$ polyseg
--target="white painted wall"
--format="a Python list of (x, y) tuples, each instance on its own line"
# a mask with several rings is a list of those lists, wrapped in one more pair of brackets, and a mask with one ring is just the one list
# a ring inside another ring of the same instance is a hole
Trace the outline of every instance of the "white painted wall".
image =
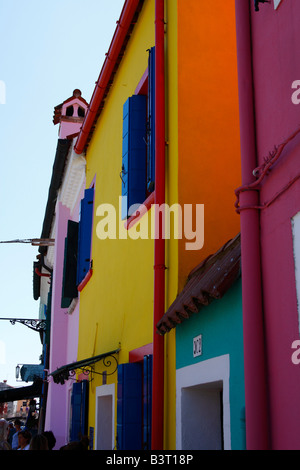
[(277, 8), (281, 2), (281, 0), (274, 0), (274, 9), (278, 9)]

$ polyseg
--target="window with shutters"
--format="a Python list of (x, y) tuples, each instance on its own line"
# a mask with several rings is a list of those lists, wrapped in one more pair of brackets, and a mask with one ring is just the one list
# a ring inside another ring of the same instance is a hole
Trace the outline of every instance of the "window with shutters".
[(61, 308), (68, 308), (71, 304), (72, 300), (78, 297), (78, 290), (81, 290), (80, 286), (90, 272), (92, 266), (91, 253), (92, 230), (93, 222), (94, 192), (94, 187), (86, 189), (84, 197), (81, 201), (80, 212), (80, 220), (77, 222), (70, 220), (68, 222), (67, 235), (65, 239), (64, 261), (62, 285)]
[(146, 84), (139, 93), (132, 96), (127, 99), (123, 107), (123, 128), (122, 163), (122, 167), (120, 175), (122, 183), (122, 219), (129, 218), (155, 189), (155, 79), (155, 48), (149, 49), (148, 70), (148, 74)]
[(118, 367), (117, 409), (117, 450), (151, 450), (151, 420), (152, 398), (152, 355), (146, 355), (142, 361), (133, 363), (121, 364)]
[(81, 201), (80, 212), (80, 217), (78, 229), (78, 243), (77, 266), (77, 278), (76, 282), (78, 287), (87, 275), (92, 267), (91, 250), (93, 219), (94, 195), (94, 187), (87, 189), (86, 188), (84, 197)]
[(82, 436), (87, 435), (88, 419), (88, 391), (89, 383), (86, 379), (82, 381), (73, 383), (71, 399), (71, 411), (70, 434), (70, 441), (79, 441)]
[(78, 222), (73, 221), (69, 220), (68, 222), (67, 235), (65, 239), (64, 262), (63, 276), (62, 287), (62, 292), (61, 307), (65, 308), (69, 307), (73, 299), (78, 297), (77, 282), (77, 263), (78, 241)]

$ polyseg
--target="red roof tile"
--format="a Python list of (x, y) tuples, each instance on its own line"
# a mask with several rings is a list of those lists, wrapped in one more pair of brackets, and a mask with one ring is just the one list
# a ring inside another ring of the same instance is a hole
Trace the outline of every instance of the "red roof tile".
[(186, 285), (161, 319), (157, 325), (157, 333), (163, 335), (187, 319), (194, 313), (198, 313), (202, 306), (210, 304), (212, 300), (222, 298), (233, 283), (240, 276), (241, 266), (240, 233), (235, 238), (229, 241), (224, 245), (214, 254), (208, 257), (189, 274)]

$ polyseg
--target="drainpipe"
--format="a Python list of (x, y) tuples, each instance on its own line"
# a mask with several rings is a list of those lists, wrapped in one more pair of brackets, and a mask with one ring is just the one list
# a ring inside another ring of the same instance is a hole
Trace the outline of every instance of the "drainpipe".
[[(244, 336), (245, 395), (246, 421), (246, 444), (248, 450), (267, 450), (269, 446), (266, 361), (264, 338), (262, 287), (260, 243), (259, 211), (255, 209), (245, 209), (240, 212), (241, 222), (242, 285)], [(236, 16), (237, 49), (240, 117), (242, 185), (251, 184), (255, 179), (253, 171), (257, 166), (255, 124), (251, 36), (251, 17), (250, 4), (248, 0), (235, 0)], [(240, 206), (259, 206), (259, 193), (255, 190), (251, 190), (240, 193)]]
[[(156, 325), (163, 315), (165, 308), (165, 244), (162, 223), (158, 224), (156, 219), (156, 234), (154, 244), (154, 290), (153, 357), (153, 379), (152, 402), (152, 429), (151, 444), (152, 450), (163, 450), (163, 443), (164, 405), (164, 337), (158, 334), (156, 330)], [(165, 84), (164, 61), (164, 0), (155, 0), (155, 156), (155, 202), (156, 208), (164, 204), (165, 200)]]

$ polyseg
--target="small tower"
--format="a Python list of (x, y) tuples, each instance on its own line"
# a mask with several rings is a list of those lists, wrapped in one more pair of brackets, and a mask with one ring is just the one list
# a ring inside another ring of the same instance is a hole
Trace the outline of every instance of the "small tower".
[(58, 105), (54, 108), (54, 112), (53, 121), (54, 125), (60, 123), (58, 135), (60, 139), (64, 139), (75, 134), (79, 132), (86, 113), (88, 107), (88, 103), (81, 96), (81, 92), (78, 88), (73, 91), (73, 96), (69, 98), (62, 103)]

